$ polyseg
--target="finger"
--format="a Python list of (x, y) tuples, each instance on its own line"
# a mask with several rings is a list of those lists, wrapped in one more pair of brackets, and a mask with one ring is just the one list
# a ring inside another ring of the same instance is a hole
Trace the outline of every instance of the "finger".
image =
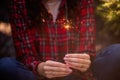
[(73, 66), (77, 68), (87, 68), (91, 65), (89, 64), (81, 64), (69, 62), (66, 63), (70, 65), (70, 67)]
[(84, 64), (91, 64), (91, 61), (87, 59), (83, 59), (75, 58), (64, 58), (65, 62), (71, 62)]
[(65, 57), (67, 57), (68, 59), (68, 57), (72, 58), (76, 58), (85, 59), (90, 59), (90, 56), (87, 54), (82, 54), (74, 53), (72, 54), (66, 54)]
[(90, 65), (81, 64), (73, 63), (68, 63), (70, 67), (78, 70), (82, 71), (82, 72), (87, 70), (90, 66)]
[(45, 65), (48, 66), (58, 67), (62, 67), (67, 68), (66, 64), (64, 64), (59, 62), (48, 60), (50, 61), (46, 61)]
[(48, 71), (46, 72), (45, 73), (47, 78), (52, 78), (57, 77), (61, 77), (69, 75), (71, 72), (68, 73), (67, 71), (67, 73), (63, 72), (54, 72)]
[(69, 75), (70, 74), (62, 75), (55, 75), (49, 74), (51, 75), (46, 75), (47, 78), (52, 79), (50, 78), (62, 77)]
[(85, 72), (89, 69), (87, 68), (81, 68), (77, 69), (80, 70), (81, 72)]
[(65, 75), (72, 73), (70, 72), (57, 72), (53, 71), (55, 72), (51, 71), (46, 71), (45, 74), (48, 75), (56, 75), (54, 76)]
[(56, 77), (53, 75), (46, 75), (46, 77), (50, 79)]
[(71, 72), (71, 69), (67, 68), (57, 67), (45, 66), (43, 67), (45, 71), (50, 71), (63, 72)]

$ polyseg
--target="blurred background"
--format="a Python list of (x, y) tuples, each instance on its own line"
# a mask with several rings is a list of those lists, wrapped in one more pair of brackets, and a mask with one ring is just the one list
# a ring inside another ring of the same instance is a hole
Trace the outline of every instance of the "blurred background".
[[(96, 37), (97, 37), (96, 40), (97, 38), (96, 45), (96, 50), (97, 52), (104, 48), (105, 47), (111, 45), (111, 44), (120, 43), (120, 0), (94, 0), (95, 2), (95, 15), (97, 31), (95, 32), (97, 32)], [(12, 37), (11, 30), (8, 17), (8, 11), (7, 0), (2, 0), (0, 3), (0, 58), (6, 56), (11, 56), (15, 57), (15, 50)]]
[(95, 2), (95, 10), (96, 24), (97, 30), (97, 34), (96, 38), (97, 36), (96, 49), (97, 51), (101, 50), (103, 48), (112, 44), (120, 43), (120, 0), (94, 0)]
[(9, 23), (8, 11), (8, 7), (7, 2), (9, 1), (5, 0), (1, 0), (0, 5), (0, 58), (7, 56), (10, 56), (15, 57), (15, 50), (12, 37), (10, 24)]

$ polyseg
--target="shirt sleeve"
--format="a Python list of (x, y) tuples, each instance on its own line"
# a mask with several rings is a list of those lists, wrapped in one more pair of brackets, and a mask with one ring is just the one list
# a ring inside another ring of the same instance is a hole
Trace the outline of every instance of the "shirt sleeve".
[(9, 17), (12, 30), (12, 34), (13, 38), (16, 51), (16, 55), (17, 59), (23, 63), (31, 70), (36, 73), (36, 68), (40, 61), (38, 60), (37, 51), (36, 51), (34, 42), (35, 36), (34, 37), (35, 32), (33, 28), (30, 28), (31, 22), (31, 21), (28, 15), (27, 11), (26, 4), (25, 0), (9, 0)]
[(95, 40), (96, 36), (96, 28), (94, 14), (94, 0), (80, 0), (82, 1), (80, 5), (80, 18), (81, 16), (80, 24), (81, 26), (80, 31), (81, 37), (80, 38), (81, 46), (81, 50), (86, 53), (90, 55), (91, 56), (91, 60), (93, 60), (95, 56), (95, 44), (96, 38)]

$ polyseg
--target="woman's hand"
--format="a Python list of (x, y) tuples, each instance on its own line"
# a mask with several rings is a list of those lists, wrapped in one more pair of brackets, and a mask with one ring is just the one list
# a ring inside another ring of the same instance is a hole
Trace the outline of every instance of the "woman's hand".
[(62, 77), (65, 76), (69, 75), (72, 71), (66, 64), (54, 61), (48, 60), (50, 61), (43, 62), (38, 65), (38, 69), (37, 70), (39, 74), (44, 76), (48, 78)]
[(64, 58), (65, 61), (68, 66), (75, 69), (80, 70), (82, 72), (83, 72), (87, 71), (90, 66), (91, 62), (90, 57), (88, 54), (82, 54), (72, 53), (74, 54), (70, 53), (72, 54), (66, 54)]

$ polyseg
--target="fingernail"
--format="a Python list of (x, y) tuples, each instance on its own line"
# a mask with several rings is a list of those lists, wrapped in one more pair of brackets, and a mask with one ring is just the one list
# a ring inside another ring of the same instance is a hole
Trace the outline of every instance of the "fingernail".
[(65, 56), (64, 60), (68, 59), (66, 58)]
[(72, 72), (72, 70), (70, 69), (67, 71)]
[(64, 55), (67, 57), (68, 55), (69, 54)]
[(68, 69), (69, 67), (70, 69), (70, 65), (68, 64), (66, 64)]

